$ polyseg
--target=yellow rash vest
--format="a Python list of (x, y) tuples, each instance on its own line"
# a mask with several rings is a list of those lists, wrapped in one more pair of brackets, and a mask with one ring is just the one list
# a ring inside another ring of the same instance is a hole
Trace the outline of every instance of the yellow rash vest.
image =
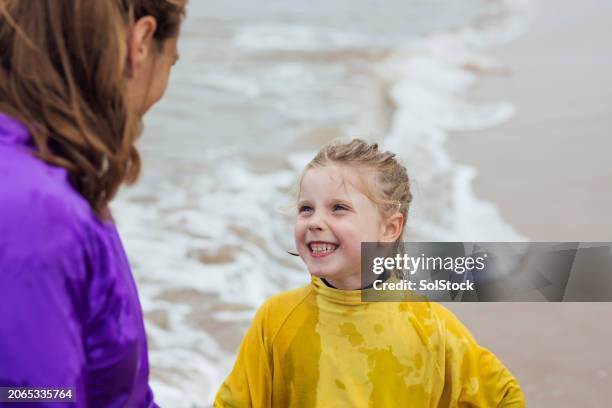
[(344, 407), (525, 407), (524, 396), (515, 378), (493, 353), (478, 345), (470, 333), (450, 311), (433, 302), (361, 302), (361, 290), (347, 291), (328, 287), (321, 279), (313, 277), (310, 285), (273, 296), (259, 309), (251, 326), (242, 342), (234, 369), (218, 391), (214, 407)]

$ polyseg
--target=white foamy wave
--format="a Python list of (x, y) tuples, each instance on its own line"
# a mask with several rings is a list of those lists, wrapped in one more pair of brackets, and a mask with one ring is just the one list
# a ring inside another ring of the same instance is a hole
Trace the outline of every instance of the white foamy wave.
[(514, 114), (514, 107), (507, 102), (475, 104), (467, 99), (468, 91), (478, 78), (475, 68), (486, 69), (500, 68), (497, 63), (483, 55), (486, 48), (514, 38), (524, 30), (525, 2), (507, 2), (506, 13), (501, 21), (495, 21), (484, 27), (469, 26), (451, 33), (434, 34), (415, 45), (395, 52), (380, 68), (380, 75), (390, 83), (390, 94), (395, 106), (395, 114), (390, 131), (385, 138), (385, 147), (399, 154), (404, 160), (415, 182), (415, 198), (407, 239), (416, 240), (470, 241), (521, 241), (526, 239), (503, 219), (494, 205), (475, 196), (472, 189), (472, 181), (476, 174), (474, 168), (453, 162), (446, 151), (444, 144), (450, 131), (462, 131), (482, 129), (505, 122)]

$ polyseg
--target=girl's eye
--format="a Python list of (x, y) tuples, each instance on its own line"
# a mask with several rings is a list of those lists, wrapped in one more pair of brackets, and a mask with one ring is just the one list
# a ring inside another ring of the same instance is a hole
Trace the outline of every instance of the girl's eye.
[(333, 206), (333, 210), (336, 211), (344, 211), (348, 210), (348, 207), (344, 206), (346, 205), (339, 204), (337, 204)]
[(305, 206), (300, 206), (298, 212), (301, 213), (307, 213), (312, 212), (312, 207), (304, 205)]

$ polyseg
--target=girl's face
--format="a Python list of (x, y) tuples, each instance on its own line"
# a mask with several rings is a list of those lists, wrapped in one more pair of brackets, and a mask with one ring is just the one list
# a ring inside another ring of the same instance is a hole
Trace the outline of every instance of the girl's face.
[(329, 165), (308, 169), (302, 180), (298, 200), (298, 213), (295, 229), (295, 241), (298, 252), (311, 274), (325, 279), (333, 286), (342, 289), (355, 289), (361, 287), (360, 263), (361, 259), (361, 242), (376, 242), (388, 239), (388, 231), (382, 220), (378, 207), (360, 190), (361, 181), (356, 170), (345, 167)]

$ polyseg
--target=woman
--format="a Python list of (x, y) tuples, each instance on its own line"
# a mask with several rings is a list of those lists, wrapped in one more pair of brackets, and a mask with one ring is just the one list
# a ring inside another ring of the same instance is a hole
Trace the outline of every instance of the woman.
[[(142, 115), (163, 96), (171, 67), (177, 60), (177, 42), (186, 0), (35, 0), (0, 0), (0, 387), (32, 387), (71, 388), (75, 402), (65, 404), (71, 407), (156, 407), (148, 382), (148, 358), (142, 313), (129, 265), (107, 206), (123, 182), (135, 182), (141, 165), (134, 144), (140, 131)], [(38, 393), (38, 402), (44, 402), (49, 396)]]

